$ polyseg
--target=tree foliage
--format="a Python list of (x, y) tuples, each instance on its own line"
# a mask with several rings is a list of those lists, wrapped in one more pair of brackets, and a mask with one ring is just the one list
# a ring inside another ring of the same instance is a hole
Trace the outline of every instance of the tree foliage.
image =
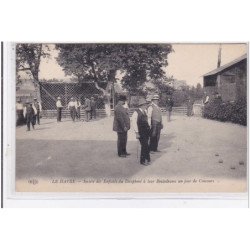
[(45, 51), (44, 46), (43, 44), (42, 44), (23, 43), (25, 44), (17, 44), (16, 47), (16, 70), (17, 74), (21, 71), (29, 71), (34, 80), (36, 84), (39, 84), (39, 70), (41, 59), (42, 57), (46, 57), (50, 55)]
[(124, 88), (125, 88), (131, 92), (136, 91), (147, 81), (151, 79), (157, 79), (163, 77), (165, 73), (163, 67), (167, 66), (167, 56), (172, 50), (171, 45), (165, 44), (57, 44), (56, 47), (59, 51), (59, 55), (57, 61), (67, 75), (73, 75), (78, 79), (79, 83), (86, 84), (86, 82), (92, 82), (98, 90), (102, 90), (105, 94), (105, 88), (116, 81), (117, 72), (121, 73), (122, 77), (121, 82)]

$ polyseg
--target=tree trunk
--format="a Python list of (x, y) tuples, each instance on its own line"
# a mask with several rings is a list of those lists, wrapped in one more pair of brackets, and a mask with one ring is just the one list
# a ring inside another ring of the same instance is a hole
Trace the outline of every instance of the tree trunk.
[(35, 91), (35, 96), (37, 99), (37, 100), (41, 102), (41, 86), (39, 81), (34, 79)]

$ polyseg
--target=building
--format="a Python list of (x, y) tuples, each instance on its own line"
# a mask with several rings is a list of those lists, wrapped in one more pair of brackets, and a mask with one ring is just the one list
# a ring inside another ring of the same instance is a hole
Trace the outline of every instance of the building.
[(246, 98), (247, 94), (247, 54), (245, 54), (240, 57), (204, 75), (203, 76), (204, 91), (205, 91), (207, 95), (211, 97), (218, 93), (221, 97), (223, 102), (229, 102), (227, 101), (233, 102), (243, 98)]
[(16, 99), (20, 100), (24, 103), (27, 101), (31, 102), (36, 95), (36, 90), (33, 81), (30, 79), (21, 79), (19, 84), (16, 87)]

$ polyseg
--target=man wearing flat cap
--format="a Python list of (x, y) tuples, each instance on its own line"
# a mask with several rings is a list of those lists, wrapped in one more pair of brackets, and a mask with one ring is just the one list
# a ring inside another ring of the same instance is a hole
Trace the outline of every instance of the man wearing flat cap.
[(130, 128), (130, 120), (129, 115), (126, 109), (123, 105), (125, 104), (126, 99), (127, 99), (125, 95), (121, 95), (120, 94), (118, 103), (116, 106), (114, 111), (114, 115), (113, 130), (117, 132), (118, 139), (117, 142), (117, 146), (118, 156), (121, 157), (125, 157), (129, 155), (127, 152), (126, 148), (127, 142), (127, 133)]
[(140, 141), (141, 147), (140, 164), (144, 165), (146, 166), (150, 164), (150, 156), (149, 143), (150, 131), (150, 127), (148, 123), (148, 119), (146, 110), (148, 105), (147, 101), (143, 98), (139, 100), (139, 105), (138, 103), (139, 108), (135, 111), (134, 112), (132, 116), (132, 125), (134, 130), (136, 134), (136, 138)]
[(151, 126), (150, 145), (150, 150), (152, 153), (157, 152), (159, 152), (158, 147), (158, 145), (160, 137), (161, 129), (163, 128), (162, 121), (162, 113), (160, 107), (158, 106), (159, 104), (159, 97), (158, 95), (154, 95), (152, 98), (152, 102), (148, 109), (148, 121)]

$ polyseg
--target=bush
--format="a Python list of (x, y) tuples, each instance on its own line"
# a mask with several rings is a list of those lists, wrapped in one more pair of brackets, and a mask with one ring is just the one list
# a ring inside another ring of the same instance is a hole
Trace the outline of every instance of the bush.
[(247, 101), (244, 99), (236, 101), (238, 102), (230, 103), (232, 102), (223, 103), (220, 99), (216, 99), (205, 105), (203, 112), (203, 116), (206, 118), (220, 121), (224, 122), (228, 121), (246, 126), (247, 124)]

